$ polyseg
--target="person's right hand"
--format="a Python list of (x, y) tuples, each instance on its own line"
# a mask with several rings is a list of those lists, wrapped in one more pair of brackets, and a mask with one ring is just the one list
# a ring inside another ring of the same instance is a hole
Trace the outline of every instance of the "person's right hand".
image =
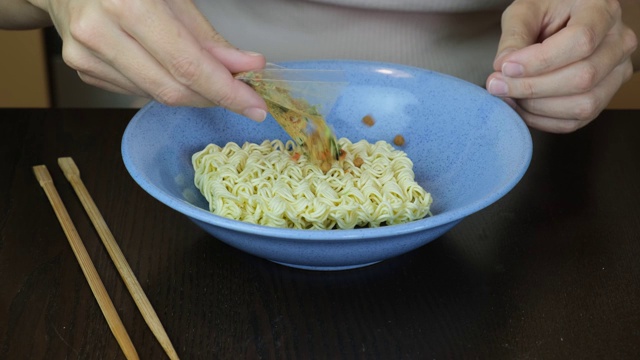
[(110, 91), (147, 97), (172, 106), (221, 106), (261, 122), (266, 117), (266, 105), (263, 99), (246, 84), (233, 78), (233, 73), (264, 68), (265, 60), (262, 55), (238, 50), (232, 46), (217, 32), (190, 0), (33, 0), (34, 4), (48, 12), (63, 41), (63, 60), (76, 71), (84, 82)]

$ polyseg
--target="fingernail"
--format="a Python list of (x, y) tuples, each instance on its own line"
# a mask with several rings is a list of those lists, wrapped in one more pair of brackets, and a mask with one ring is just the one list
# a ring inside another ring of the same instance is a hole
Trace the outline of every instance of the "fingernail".
[(267, 115), (266, 111), (262, 109), (258, 108), (248, 108), (243, 111), (243, 115), (254, 121), (259, 122), (261, 122), (265, 120)]
[(505, 62), (502, 66), (502, 72), (505, 76), (512, 77), (519, 77), (524, 75), (524, 67), (520, 64), (515, 63), (511, 62)]
[(492, 95), (499, 96), (504, 96), (508, 94), (508, 87), (506, 83), (500, 79), (494, 78), (489, 83), (488, 90)]
[(264, 56), (260, 53), (251, 51), (241, 50), (239, 50), (243, 53), (247, 55), (254, 56)]

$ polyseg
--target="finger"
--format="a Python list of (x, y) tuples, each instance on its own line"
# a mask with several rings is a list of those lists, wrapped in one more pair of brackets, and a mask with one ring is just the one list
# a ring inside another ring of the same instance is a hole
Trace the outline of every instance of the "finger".
[(622, 33), (607, 38), (592, 56), (554, 71), (537, 76), (520, 78), (510, 78), (499, 72), (492, 74), (488, 79), (487, 88), (492, 94), (500, 96), (508, 96), (520, 99), (544, 98), (584, 93), (592, 89), (622, 63), (627, 61), (633, 48), (629, 46), (620, 46), (624, 41)]
[[(212, 56), (200, 45), (183, 24), (179, 22), (164, 3), (150, 1), (142, 14), (137, 2), (131, 5), (131, 14), (121, 19), (122, 27), (146, 49), (170, 74), (177, 81), (215, 104), (249, 116), (255, 116), (257, 112), (263, 114), (261, 121), (266, 115), (266, 105), (261, 97), (246, 84), (233, 78), (229, 70)], [(145, 16), (146, 11), (151, 11), (156, 16)]]
[(573, 132), (583, 127), (589, 123), (588, 121), (561, 119), (546, 117), (528, 113), (519, 108), (515, 109), (520, 115), (526, 124), (532, 128), (546, 132), (562, 134)]
[(106, 90), (111, 92), (129, 95), (145, 96), (147, 95), (137, 91), (135, 92), (112, 83), (85, 73), (78, 71), (77, 73), (81, 80), (87, 84)]
[(517, 102), (517, 106), (528, 113), (544, 117), (550, 117), (562, 119), (572, 119), (584, 121), (591, 121), (605, 108), (622, 83), (626, 82), (632, 75), (633, 71), (630, 61), (626, 61), (614, 69), (609, 76), (602, 80), (594, 89), (583, 94), (548, 98), (519, 100)]
[[(116, 24), (111, 24), (108, 17), (94, 15), (103, 13), (97, 12), (87, 12), (84, 17), (72, 23), (69, 30), (73, 39), (93, 53), (96, 57), (113, 68), (118, 70), (121, 74), (150, 97), (162, 103), (174, 106), (197, 106), (201, 107), (215, 105), (211, 100), (203, 97), (178, 81), (152, 56), (132, 37), (122, 31)], [(173, 26), (169, 22), (166, 26)]]
[(499, 43), (496, 58), (494, 61), (494, 70), (501, 71), (504, 57), (508, 54), (512, 52), (526, 47), (537, 42), (539, 32), (541, 26), (542, 8), (539, 7), (537, 2), (531, 2), (515, 1), (502, 13), (501, 24), (502, 31)]
[(264, 68), (266, 61), (263, 55), (258, 53), (239, 50), (231, 44), (219, 34), (211, 24), (191, 1), (176, 0), (167, 3), (180, 22), (184, 24), (197, 41), (202, 46), (218, 60), (232, 73), (236, 73)]
[(500, 70), (508, 76), (519, 77), (533, 76), (555, 70), (590, 56), (598, 47), (609, 31), (620, 18), (620, 9), (616, 2), (608, 1), (584, 1), (576, 3), (576, 7), (571, 11), (565, 27), (545, 39), (541, 42), (510, 53), (501, 59)]
[(516, 109), (526, 123), (533, 128), (554, 133), (566, 133), (575, 131), (593, 121), (607, 105), (621, 84), (629, 79), (633, 72), (630, 60), (621, 65), (595, 89), (586, 94), (546, 99), (518, 100)]
[(130, 80), (117, 70), (102, 61), (87, 49), (71, 39), (63, 43), (63, 59), (68, 66), (77, 71), (81, 79), (88, 84), (103, 88), (103, 89), (121, 93), (133, 94), (148, 97), (149, 95), (139, 88)]

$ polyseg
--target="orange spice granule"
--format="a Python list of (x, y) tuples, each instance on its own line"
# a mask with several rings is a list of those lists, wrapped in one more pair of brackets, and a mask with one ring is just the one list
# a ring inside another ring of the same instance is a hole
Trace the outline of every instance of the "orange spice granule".
[(354, 166), (358, 167), (359, 168), (364, 164), (364, 160), (360, 157), (355, 157), (353, 161)]
[(401, 146), (405, 144), (405, 140), (403, 136), (399, 134), (395, 136), (393, 141), (395, 145), (400, 146)]
[(370, 127), (374, 125), (375, 123), (375, 122), (374, 118), (370, 115), (367, 115), (362, 118), (362, 122), (366, 125)]

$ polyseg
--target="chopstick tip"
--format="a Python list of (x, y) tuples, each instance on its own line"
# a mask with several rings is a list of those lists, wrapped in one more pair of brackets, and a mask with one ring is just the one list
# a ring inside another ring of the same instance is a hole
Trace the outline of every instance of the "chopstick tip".
[(58, 163), (64, 174), (67, 179), (70, 179), (70, 177), (75, 176), (80, 176), (80, 172), (77, 166), (74, 161), (71, 157), (61, 157), (59, 158), (58, 159)]
[(49, 183), (53, 182), (49, 172), (46, 166), (47, 165), (37, 165), (32, 168), (35, 176), (41, 186), (43, 186), (47, 183)]

